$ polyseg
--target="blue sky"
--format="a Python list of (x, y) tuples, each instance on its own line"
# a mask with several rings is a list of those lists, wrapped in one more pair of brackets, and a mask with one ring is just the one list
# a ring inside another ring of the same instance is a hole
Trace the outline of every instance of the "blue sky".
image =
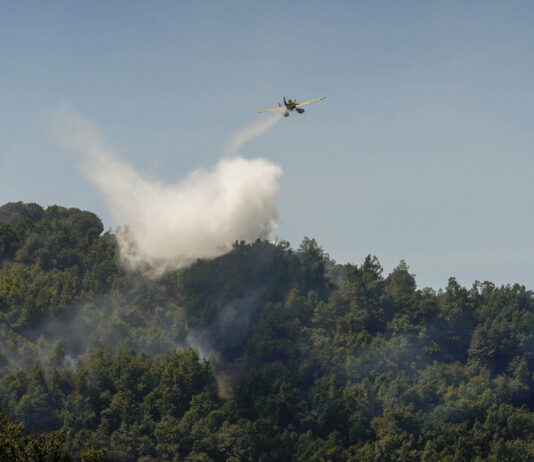
[(50, 120), (65, 103), (92, 120), (123, 159), (149, 175), (172, 183), (195, 168), (209, 168), (221, 157), (224, 146), (235, 132), (258, 117), (255, 110), (276, 105), (283, 95), (301, 100), (326, 95), (328, 100), (309, 106), (304, 116), (293, 115), (277, 124), (268, 134), (249, 143), (241, 153), (248, 158), (262, 156), (279, 164), (284, 171), (278, 205), (282, 218), (275, 235), (297, 246), (304, 235), (315, 238), (337, 261), (360, 263), (367, 254), (377, 255), (388, 272), (404, 258), (422, 286), (442, 287), (452, 275), (468, 286), (476, 279), (505, 283), (518, 282), (534, 288), (533, 200), (534, 42), (534, 5), (530, 2), (318, 2), (314, 1), (84, 2), (4, 2), (0, 22), (0, 203), (22, 200), (48, 205), (56, 203), (95, 211), (113, 228), (103, 200), (79, 171), (76, 157), (61, 149), (50, 133)]

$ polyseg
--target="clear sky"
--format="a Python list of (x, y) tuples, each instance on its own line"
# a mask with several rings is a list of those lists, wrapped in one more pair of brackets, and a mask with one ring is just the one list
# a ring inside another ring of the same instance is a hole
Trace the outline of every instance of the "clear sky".
[(283, 95), (301, 100), (327, 95), (328, 100), (308, 106), (306, 113), (282, 120), (269, 133), (248, 143), (241, 154), (247, 157), (266, 157), (283, 168), (278, 206), (282, 218), (275, 235), (296, 247), (304, 235), (315, 238), (338, 262), (361, 263), (367, 254), (377, 255), (388, 272), (404, 258), (421, 286), (443, 287), (451, 275), (467, 286), (475, 280), (490, 280), (498, 284), (519, 282), (534, 290), (534, 179), (534, 2), (450, 1), (365, 2), (341, 1), (165, 1), (5, 2), (0, 15), (0, 202), (25, 201), (90, 209), (103, 217), (106, 227), (113, 227), (103, 200), (79, 171), (76, 158), (60, 148), (50, 133), (50, 119), (60, 106), (68, 104), (95, 123), (124, 160), (153, 177), (172, 182), (196, 168), (208, 168), (216, 163), (231, 135), (260, 116), (254, 111), (276, 105)]

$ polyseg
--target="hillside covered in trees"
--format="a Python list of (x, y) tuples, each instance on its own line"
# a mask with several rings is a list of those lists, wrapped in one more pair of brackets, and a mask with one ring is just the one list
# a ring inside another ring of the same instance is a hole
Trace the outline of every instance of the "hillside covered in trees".
[(376, 258), (368, 256), (362, 264), (336, 265), (314, 240), (305, 239), (295, 251), (287, 243), (239, 242), (225, 255), (155, 279), (122, 268), (114, 232), (105, 232), (100, 218), (89, 212), (55, 206), (44, 209), (37, 204), (9, 203), (0, 208), (0, 460), (167, 461), (401, 461), (534, 460), (534, 294), (520, 285), (498, 287), (487, 281), (465, 289), (452, 277), (444, 290), (420, 289), (404, 261), (386, 276)]

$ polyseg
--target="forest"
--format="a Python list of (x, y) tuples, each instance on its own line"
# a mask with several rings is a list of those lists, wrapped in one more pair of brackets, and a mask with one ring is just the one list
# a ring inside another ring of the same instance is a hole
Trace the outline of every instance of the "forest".
[(106, 231), (97, 215), (77, 209), (17, 202), (0, 206), (0, 461), (14, 461), (390, 461), (534, 461), (534, 293), (521, 285), (498, 286), (486, 281), (463, 287), (452, 277), (444, 289), (419, 288), (404, 260), (387, 275), (376, 257), (368, 256), (359, 264), (336, 264), (314, 239), (305, 238), (295, 249), (287, 242), (235, 242), (226, 254), (213, 260), (198, 260), (188, 268), (149, 278), (143, 270), (129, 271), (122, 266), (115, 231)]

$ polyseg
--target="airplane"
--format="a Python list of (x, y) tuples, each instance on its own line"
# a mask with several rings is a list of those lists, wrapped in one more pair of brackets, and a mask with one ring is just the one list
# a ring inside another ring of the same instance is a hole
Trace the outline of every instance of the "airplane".
[(271, 109), (257, 111), (257, 113), (271, 112), (276, 111), (284, 111), (283, 116), (288, 117), (291, 111), (296, 110), (300, 114), (306, 112), (300, 107), (307, 104), (308, 104), (325, 99), (327, 98), (325, 96), (320, 98), (315, 99), (301, 103), (297, 103), (296, 100), (286, 99), (284, 96), (283, 100), (284, 104), (283, 105), (279, 103), (279, 107)]

